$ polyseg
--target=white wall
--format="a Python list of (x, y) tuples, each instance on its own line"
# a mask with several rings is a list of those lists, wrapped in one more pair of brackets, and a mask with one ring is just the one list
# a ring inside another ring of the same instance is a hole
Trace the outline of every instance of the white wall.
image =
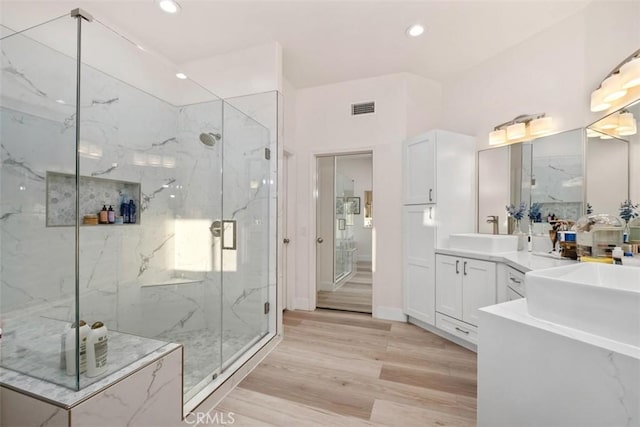
[[(444, 82), (443, 127), (478, 137), (478, 149), (488, 148), (488, 134), (495, 125), (508, 121), (518, 115), (545, 112), (554, 118), (556, 130), (561, 131), (584, 127), (600, 118), (605, 113), (590, 113), (589, 108), (590, 94), (611, 69), (640, 46), (640, 2), (636, 1), (612, 2), (593, 2), (578, 14), (563, 21), (491, 59)], [(636, 157), (631, 172), (637, 176), (640, 171), (640, 163)]]
[(364, 228), (364, 191), (372, 190), (372, 156), (369, 155), (365, 156), (358, 155), (356, 156), (341, 156), (337, 157), (337, 171), (352, 179), (354, 184), (354, 196), (360, 198), (360, 203), (361, 207), (359, 215), (354, 215), (354, 224), (352, 228), (354, 240), (356, 245), (358, 260), (368, 261), (372, 261), (372, 228)]
[(282, 92), (282, 47), (276, 42), (269, 43), (245, 49), (233, 51), (225, 54), (181, 64), (181, 69), (191, 78), (196, 81), (222, 98), (234, 97), (277, 90)]
[[(298, 247), (296, 254), (295, 307), (299, 309), (313, 309), (315, 297), (313, 285), (315, 281), (315, 218), (313, 197), (315, 165), (314, 154), (336, 154), (359, 151), (373, 151), (373, 185), (376, 204), (372, 237), (374, 250), (373, 269), (373, 313), (375, 317), (404, 319), (402, 312), (401, 212), (402, 164), (401, 142), (409, 136), (438, 126), (439, 114), (431, 116), (427, 112), (438, 110), (442, 96), (436, 82), (424, 82), (406, 72), (366, 79), (356, 80), (299, 90), (296, 94), (296, 126), (295, 143), (297, 202), (296, 214), (298, 221), (296, 236)], [(356, 117), (350, 116), (350, 104), (363, 101), (376, 101), (376, 114)], [(417, 104), (424, 106), (422, 110), (412, 109), (415, 113), (408, 117), (409, 106)], [(411, 91), (416, 87), (421, 87), (420, 91)]]

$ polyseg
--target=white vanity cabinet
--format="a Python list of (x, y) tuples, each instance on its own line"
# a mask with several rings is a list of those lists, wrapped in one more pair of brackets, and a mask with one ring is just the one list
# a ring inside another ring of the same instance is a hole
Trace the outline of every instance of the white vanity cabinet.
[(435, 249), (447, 246), (449, 234), (471, 232), (474, 228), (475, 192), (475, 138), (440, 130), (434, 130), (405, 141), (403, 147), (403, 306), (403, 310), (406, 315), (428, 325), (435, 325)]
[(474, 326), (478, 325), (478, 309), (490, 305), (497, 304), (496, 264), (492, 262), (437, 254), (436, 259), (436, 311), (442, 314)]

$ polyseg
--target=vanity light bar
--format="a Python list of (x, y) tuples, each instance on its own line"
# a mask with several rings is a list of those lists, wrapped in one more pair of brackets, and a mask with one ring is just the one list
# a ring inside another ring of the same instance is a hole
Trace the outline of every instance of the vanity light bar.
[(638, 49), (612, 70), (601, 83), (599, 87), (592, 92), (590, 108), (592, 112), (597, 112), (606, 110), (611, 106), (613, 102), (625, 96), (629, 89), (640, 86), (640, 49)]
[(532, 115), (521, 115), (508, 122), (503, 123), (495, 127), (493, 131), (489, 133), (489, 145), (495, 145), (518, 142), (540, 136), (549, 133), (553, 127), (553, 120), (544, 113)]

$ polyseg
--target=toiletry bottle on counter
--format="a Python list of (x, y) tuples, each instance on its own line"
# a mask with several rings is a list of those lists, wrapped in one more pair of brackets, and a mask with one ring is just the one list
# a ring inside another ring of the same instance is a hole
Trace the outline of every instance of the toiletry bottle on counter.
[(136, 209), (136, 208), (135, 204), (133, 200), (130, 200), (129, 203), (129, 207), (130, 223), (135, 224), (137, 220)]
[(612, 252), (613, 263), (617, 265), (622, 265), (623, 263), (622, 259), (624, 255), (624, 254), (621, 247), (615, 247), (613, 251)]
[(108, 223), (112, 224), (115, 223), (115, 212), (112, 207), (111, 204), (108, 209)]
[[(65, 331), (65, 343), (64, 347), (65, 352), (66, 370), (67, 375), (76, 375), (76, 326), (74, 322), (69, 329)], [(80, 346), (79, 354), (80, 366), (80, 373), (87, 371), (87, 354), (86, 350), (87, 340), (90, 330), (89, 326), (82, 320), (80, 320), (79, 336)]]
[(92, 325), (87, 342), (87, 377), (95, 377), (104, 373), (107, 371), (107, 358), (108, 344), (107, 327), (101, 322), (96, 322)]
[(101, 211), (99, 213), (99, 223), (103, 224), (107, 224), (108, 222), (108, 212), (105, 204), (103, 207)]

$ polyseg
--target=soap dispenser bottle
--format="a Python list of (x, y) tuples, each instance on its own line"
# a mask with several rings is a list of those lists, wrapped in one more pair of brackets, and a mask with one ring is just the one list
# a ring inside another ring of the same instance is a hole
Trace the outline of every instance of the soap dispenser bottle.
[(108, 222), (108, 213), (106, 205), (103, 205), (103, 207), (101, 211), (99, 213), (99, 223), (103, 224), (107, 224)]
[(115, 212), (112, 207), (111, 204), (108, 209), (108, 223), (112, 224), (115, 223)]

